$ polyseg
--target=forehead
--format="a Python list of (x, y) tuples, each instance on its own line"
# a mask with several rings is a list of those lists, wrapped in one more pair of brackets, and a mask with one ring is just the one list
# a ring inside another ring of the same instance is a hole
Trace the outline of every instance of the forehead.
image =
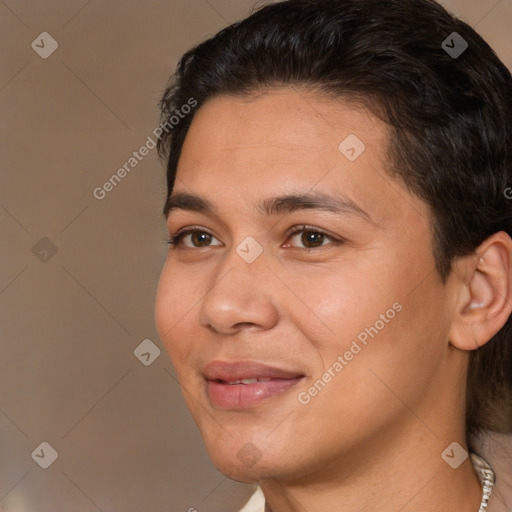
[[(342, 156), (337, 146), (349, 135), (356, 135), (375, 156), (382, 156), (386, 147), (385, 141), (387, 134), (385, 126), (364, 108), (342, 99), (327, 99), (319, 95), (297, 89), (278, 89), (266, 92), (255, 97), (243, 98), (228, 96), (215, 97), (203, 105), (197, 113), (185, 141), (180, 161), (181, 168), (190, 164), (202, 163), (207, 158), (211, 164), (225, 160), (232, 169), (241, 161), (245, 166), (247, 158), (253, 158), (253, 165), (261, 168), (265, 166), (278, 167), (283, 160), (290, 163), (296, 162), (300, 167), (308, 167), (322, 155), (322, 161), (329, 159), (334, 163)], [(195, 146), (189, 152), (189, 145)]]
[(295, 190), (308, 191), (339, 192), (358, 201), (360, 206), (382, 218), (394, 214), (403, 214), (403, 209), (414, 200), (406, 190), (392, 180), (386, 172), (388, 139), (388, 127), (363, 107), (339, 98), (327, 98), (296, 89), (278, 89), (249, 99), (229, 96), (219, 96), (208, 101), (197, 112), (185, 140), (178, 166), (175, 192), (193, 192), (217, 201), (240, 206), (254, 203), (258, 199)]

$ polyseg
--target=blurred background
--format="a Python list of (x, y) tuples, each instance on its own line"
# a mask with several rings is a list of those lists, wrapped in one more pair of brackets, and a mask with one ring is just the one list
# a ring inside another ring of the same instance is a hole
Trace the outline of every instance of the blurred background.
[[(164, 221), (160, 214), (165, 196), (164, 170), (149, 139), (158, 124), (158, 100), (178, 60), (187, 49), (268, 1), (240, 0), (0, 0), (0, 26), (3, 49), (0, 59), (1, 163), (0, 218), (1, 235), (0, 292), (0, 511), (19, 512), (198, 512), (234, 512), (250, 497), (254, 487), (229, 481), (214, 468), (207, 457), (200, 436), (185, 407), (175, 375), (156, 333), (153, 307), (158, 278), (166, 253)], [(440, 3), (473, 26), (512, 70), (512, 0), (447, 0)], [(122, 166), (115, 186), (104, 185)]]

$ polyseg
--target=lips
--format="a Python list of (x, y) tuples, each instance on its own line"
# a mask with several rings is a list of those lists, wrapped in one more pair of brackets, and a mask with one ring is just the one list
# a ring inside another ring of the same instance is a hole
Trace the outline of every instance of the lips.
[(207, 383), (207, 392), (210, 402), (215, 406), (226, 409), (241, 409), (251, 407), (266, 399), (279, 395), (293, 387), (305, 376), (300, 372), (271, 366), (251, 361), (228, 362), (224, 361), (215, 361), (208, 364), (202, 371)]
[(221, 379), (219, 379), (219, 381), (224, 382), (226, 382), (231, 385), (242, 384), (252, 384), (258, 382), (267, 382), (271, 380), (271, 378), (265, 378), (256, 377), (252, 378), (249, 378), (239, 379), (232, 381), (225, 381)]

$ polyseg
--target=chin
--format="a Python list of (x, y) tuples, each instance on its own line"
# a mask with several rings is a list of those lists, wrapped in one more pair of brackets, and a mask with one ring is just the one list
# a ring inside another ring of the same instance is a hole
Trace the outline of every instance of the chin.
[(268, 447), (262, 448), (261, 443), (257, 436), (251, 435), (247, 431), (244, 436), (240, 431), (231, 436), (227, 432), (223, 430), (219, 437), (219, 432), (215, 432), (216, 435), (208, 435), (208, 433), (201, 432), (208, 455), (212, 462), (219, 471), (228, 477), (234, 480), (246, 483), (255, 483), (266, 475), (273, 474), (277, 469), (272, 462), (280, 460), (270, 450), (274, 451), (275, 447)]
[(266, 463), (264, 465), (261, 459), (253, 458), (247, 455), (244, 457), (244, 449), (234, 451), (232, 449), (219, 450), (218, 447), (210, 448), (206, 446), (209, 457), (216, 468), (227, 477), (233, 480), (244, 483), (253, 484), (257, 482), (266, 476), (273, 473), (272, 468), (268, 468)]
[[(269, 478), (275, 478), (294, 479), (303, 477), (308, 472), (302, 468), (306, 466), (283, 439), (281, 444), (278, 439), (273, 440), (274, 444), (270, 444), (266, 434), (259, 436), (251, 435), (235, 438), (227, 435), (221, 439), (207, 439), (203, 438), (208, 455), (215, 467), (223, 474), (231, 479), (239, 482), (253, 484)], [(266, 441), (266, 446), (262, 446)]]

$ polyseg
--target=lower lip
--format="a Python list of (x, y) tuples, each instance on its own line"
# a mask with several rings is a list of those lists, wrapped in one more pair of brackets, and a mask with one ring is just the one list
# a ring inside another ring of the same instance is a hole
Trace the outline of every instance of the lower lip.
[(303, 376), (291, 379), (272, 379), (266, 382), (257, 382), (250, 384), (229, 384), (217, 381), (207, 380), (207, 393), (210, 400), (217, 407), (229, 409), (241, 409), (251, 407), (264, 400), (280, 394), (290, 389), (302, 380)]

